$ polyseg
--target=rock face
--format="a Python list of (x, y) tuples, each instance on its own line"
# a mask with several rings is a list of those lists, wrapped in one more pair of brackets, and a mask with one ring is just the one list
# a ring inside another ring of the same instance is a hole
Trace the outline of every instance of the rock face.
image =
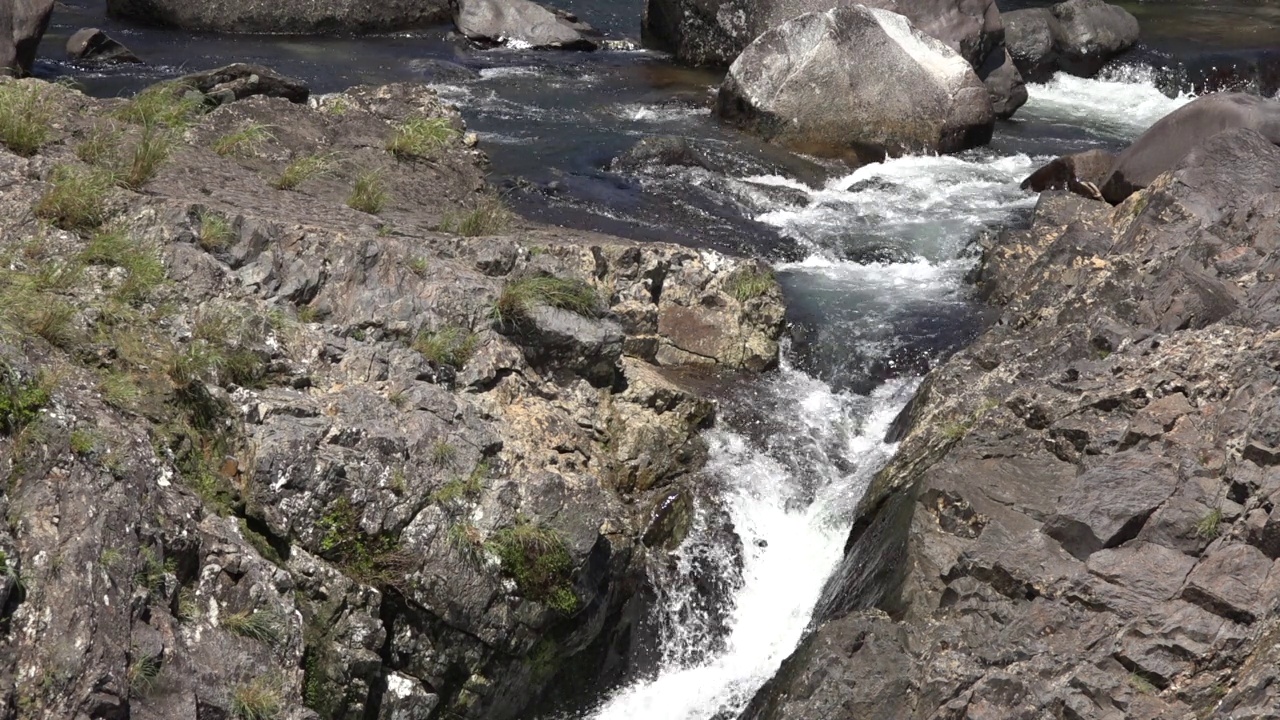
[(1006, 119), (1012, 116), (1029, 99), (1024, 80), (1006, 49), (998, 48), (991, 53), (983, 64), (977, 67), (978, 76), (988, 88), (993, 109), (998, 118)]
[(48, 25), (54, 5), (53, 0), (7, 0), (0, 9), (0, 71), (21, 77), (31, 73), (36, 56), (37, 47)]
[(107, 11), (112, 17), (148, 24), (187, 30), (241, 33), (281, 33), (314, 34), (361, 32), (378, 32), (419, 28), (448, 21), (453, 13), (447, 0), (388, 0), (373, 3), (360, 0), (275, 0), (271, 2), (244, 2), (240, 0), (107, 0)]
[(72, 60), (91, 63), (141, 63), (142, 61), (127, 48), (97, 28), (85, 28), (78, 31), (69, 38), (66, 47), (67, 56)]
[(539, 49), (561, 49), (596, 50), (602, 37), (599, 33), (573, 15), (560, 10), (553, 10), (528, 0), (460, 0), (454, 20), (458, 31), (472, 41), (490, 44), (507, 43)]
[(719, 91), (716, 108), (717, 115), (774, 143), (818, 154), (852, 155), (865, 159), (920, 151), (953, 152), (989, 142), (995, 120), (988, 91), (964, 59), (946, 45), (916, 30), (904, 16), (883, 10), (848, 6), (799, 16), (761, 35), (735, 60)]
[(1176, 166), (1199, 141), (1223, 131), (1240, 128), (1255, 130), (1275, 143), (1280, 143), (1280, 102), (1241, 93), (1223, 93), (1201, 97), (1174, 111), (1156, 123), (1132, 143), (1116, 160), (1112, 171), (1101, 187), (1104, 196), (1112, 203), (1119, 203), (1137, 190), (1147, 186), (1158, 176)]
[(1279, 702), (1280, 564), (1271, 529), (1280, 515), (1276, 400), (1280, 393), (1280, 315), (1276, 310), (1280, 148), (1252, 130), (1235, 130), (1204, 140), (1172, 170), (1116, 208), (1061, 192), (1042, 195), (1032, 227), (988, 240), (980, 287), (1004, 307), (1002, 321), (930, 375), (902, 420), (909, 429), (893, 462), (878, 475), (860, 507), (842, 562), (819, 606), (815, 630), (754, 701), (745, 718), (800, 720), (835, 717), (952, 718), (1270, 718)]
[(1078, 195), (1095, 200), (1104, 199), (1100, 189), (1105, 183), (1115, 162), (1115, 156), (1103, 150), (1091, 150), (1084, 152), (1057, 158), (1034, 172), (1021, 183), (1020, 188), (1037, 192), (1043, 192), (1047, 190), (1068, 190)]
[(177, 81), (178, 85), (193, 88), (202, 94), (205, 102), (215, 104), (223, 104), (257, 95), (280, 98), (296, 103), (305, 103), (310, 95), (310, 90), (302, 81), (282, 75), (268, 68), (256, 65), (237, 63), (225, 67), (181, 76)]
[(1046, 8), (1031, 8), (1004, 13), (1005, 43), (1016, 66), (1028, 82), (1045, 82), (1058, 70), (1084, 77), (1092, 77), (1112, 58), (1133, 46), (1139, 37), (1139, 27), (1136, 19), (1123, 8), (1098, 0), (1068, 0)]
[[(30, 157), (0, 150), (0, 458), (2, 528), (0, 532), (0, 651), (11, 670), (0, 679), (0, 717), (198, 719), (516, 718), (620, 671), (644, 615), (646, 570), (689, 529), (678, 512), (654, 513), (703, 486), (706, 448), (699, 431), (715, 421), (715, 405), (680, 382), (672, 369), (750, 370), (775, 364), (783, 314), (779, 288), (755, 263), (684, 248), (533, 226), (490, 209), (482, 238), (445, 230), (485, 199), (484, 156), (463, 142), (461, 118), (422, 85), (356, 88), (301, 104), (262, 95), (217, 104), (154, 92), (145, 103), (87, 98), (63, 86), (23, 80), (59, 119), (46, 144)], [(173, 150), (154, 176), (67, 194), (67, 182), (123, 163), (153, 133), (169, 133)], [(439, 147), (393, 154), (386, 149), (413, 118), (430, 119), (449, 131)], [(376, 214), (350, 207), (355, 179), (372, 170), (385, 183), (386, 201)], [(324, 169), (290, 185), (279, 180), (286, 167), (322, 151)], [(97, 154), (76, 151), (82, 142), (108, 131), (115, 144)], [(499, 319), (498, 308), (515, 306), (526, 320), (516, 332)]]

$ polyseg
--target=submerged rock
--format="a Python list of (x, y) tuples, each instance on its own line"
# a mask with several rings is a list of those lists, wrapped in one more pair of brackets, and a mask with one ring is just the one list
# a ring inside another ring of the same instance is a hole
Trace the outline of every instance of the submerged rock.
[(68, 39), (66, 49), (68, 57), (73, 60), (96, 63), (141, 63), (142, 61), (127, 48), (97, 28), (85, 28), (78, 31)]
[(454, 20), (459, 32), (472, 41), (494, 44), (507, 43), (538, 49), (596, 50), (601, 40), (600, 34), (591, 27), (566, 11), (548, 8), (528, 0), (459, 0)]
[(631, 148), (611, 161), (610, 170), (635, 172), (646, 169), (673, 167), (697, 167), (713, 171), (716, 166), (685, 138), (672, 136), (645, 137)]
[(1053, 191), (1042, 195), (1031, 227), (984, 240), (983, 284), (1003, 306), (1001, 319), (966, 349), (929, 374), (905, 415), (900, 448), (859, 505), (843, 559), (818, 605), (812, 632), (743, 715), (750, 720), (814, 720), (838, 716), (911, 718), (962, 717), (1268, 717), (1276, 708), (1280, 650), (1272, 638), (1280, 618), (1280, 568), (1269, 527), (1279, 515), (1274, 426), (1280, 387), (1279, 281), (1272, 271), (1280, 244), (1280, 147), (1247, 128), (1200, 139), (1176, 164), (1118, 207)]
[(1201, 97), (1179, 108), (1155, 123), (1118, 156), (1110, 173), (1101, 186), (1102, 193), (1109, 202), (1119, 203), (1177, 165), (1203, 140), (1223, 131), (1246, 128), (1260, 133), (1272, 142), (1280, 145), (1280, 102), (1242, 93), (1223, 93)]
[(112, 17), (153, 25), (187, 30), (241, 33), (324, 34), (383, 32), (419, 28), (448, 21), (452, 13), (448, 0), (383, 0), (377, 3), (360, 0), (273, 0), (269, 2), (244, 2), (240, 0), (107, 0), (107, 12)]
[(1084, 77), (1093, 77), (1108, 61), (1136, 44), (1140, 33), (1137, 21), (1126, 9), (1098, 0), (1068, 0), (1046, 8), (1030, 8), (1004, 13), (1005, 42), (1016, 66), (1028, 82), (1046, 82), (1057, 70)]
[(6, 0), (0, 8), (0, 73), (14, 74), (20, 77), (31, 74), (33, 68), (39, 43), (48, 26), (54, 5), (54, 0)]
[(718, 93), (716, 112), (722, 118), (776, 143), (816, 154), (849, 155), (871, 160), (911, 152), (955, 152), (989, 142), (995, 119), (988, 91), (965, 60), (949, 47), (914, 28), (904, 16), (883, 10), (851, 6), (800, 16), (758, 37), (734, 62)]

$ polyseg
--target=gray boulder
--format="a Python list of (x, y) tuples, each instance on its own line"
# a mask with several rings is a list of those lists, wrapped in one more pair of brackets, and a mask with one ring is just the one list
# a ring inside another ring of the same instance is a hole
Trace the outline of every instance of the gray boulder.
[(0, 7), (0, 73), (7, 72), (19, 76), (30, 75), (35, 60), (37, 47), (48, 25), (53, 7), (53, 0), (6, 0)]
[(108, 16), (146, 24), (190, 30), (241, 33), (274, 33), (325, 34), (400, 30), (423, 27), (448, 21), (452, 13), (449, 0), (384, 0), (380, 2), (365, 2), (361, 0), (275, 0), (271, 2), (244, 2), (240, 0), (107, 0)]
[(1048, 8), (1031, 8), (1005, 13), (1003, 17), (1005, 30), (1004, 41), (1019, 71), (1029, 82), (1045, 82), (1058, 70), (1084, 77), (1093, 76), (1111, 59), (1133, 46), (1140, 34), (1137, 20), (1123, 8), (1098, 0), (1068, 0)]
[(1001, 47), (992, 50), (982, 65), (977, 67), (978, 76), (987, 87), (996, 116), (1002, 119), (1011, 117), (1028, 99), (1028, 94), (1023, 77), (1017, 69), (1006, 48)]
[(66, 47), (67, 56), (74, 61), (109, 64), (114, 63), (142, 63), (140, 59), (126, 47), (98, 28), (85, 28), (78, 31), (68, 39)]
[(1104, 150), (1091, 150), (1085, 152), (1059, 157), (1034, 172), (1021, 183), (1020, 188), (1038, 193), (1048, 190), (1067, 190), (1087, 198), (1098, 200), (1102, 199), (1100, 188), (1109, 176), (1115, 157)]
[(185, 75), (178, 79), (179, 84), (193, 88), (204, 94), (208, 101), (214, 104), (223, 104), (257, 95), (282, 98), (294, 103), (306, 103), (310, 94), (309, 89), (302, 81), (282, 75), (266, 67), (241, 63), (236, 63), (222, 68)]
[(1138, 190), (1147, 186), (1159, 175), (1172, 169), (1195, 147), (1209, 137), (1228, 130), (1249, 129), (1261, 134), (1273, 143), (1280, 144), (1280, 102), (1242, 93), (1225, 93), (1201, 97), (1176, 110), (1157, 122), (1120, 154), (1102, 188), (1102, 194), (1109, 202), (1119, 203)]
[(573, 15), (562, 10), (550, 9), (529, 0), (460, 0), (454, 19), (459, 31), (471, 41), (489, 44), (514, 43), (540, 49), (552, 48), (561, 49), (594, 50), (598, 47), (601, 37), (599, 33)]
[(774, 143), (816, 154), (874, 159), (911, 152), (954, 152), (989, 142), (995, 117), (987, 90), (964, 58), (943, 43), (917, 30), (904, 16), (884, 10), (847, 6), (824, 12), (801, 15), (760, 36), (735, 60), (719, 91), (716, 108), (717, 115)]
[(632, 147), (611, 161), (610, 169), (617, 171), (627, 171), (634, 172), (652, 168), (683, 167), (698, 167), (711, 170), (715, 165), (685, 138), (674, 136), (653, 136), (643, 138)]
[[(644, 39), (669, 47), (680, 62), (695, 65), (728, 65), (760, 34), (798, 16), (856, 4), (847, 0), (647, 0), (643, 27)], [(945, 42), (977, 67), (1001, 42), (1004, 32), (1000, 14), (993, 0), (923, 0), (916, 2), (901, 0), (867, 0), (857, 4), (897, 12), (907, 17), (921, 31)]]

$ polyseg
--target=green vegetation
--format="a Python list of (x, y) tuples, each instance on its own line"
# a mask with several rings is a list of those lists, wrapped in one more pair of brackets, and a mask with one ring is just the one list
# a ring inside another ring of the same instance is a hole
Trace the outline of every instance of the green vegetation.
[(255, 122), (250, 122), (237, 130), (222, 136), (215, 141), (212, 148), (217, 155), (225, 157), (230, 156), (251, 157), (256, 156), (262, 144), (274, 138), (266, 125)]
[(165, 281), (165, 269), (157, 249), (137, 243), (121, 228), (112, 228), (95, 234), (80, 255), (80, 260), (91, 265), (122, 268), (125, 272), (125, 277), (112, 292), (113, 298), (127, 304), (136, 305), (147, 301)]
[(410, 118), (401, 125), (387, 146), (387, 150), (401, 159), (422, 158), (429, 159), (435, 157), (450, 141), (458, 136), (458, 131), (453, 128), (448, 118)]
[(534, 307), (542, 305), (566, 310), (589, 317), (597, 314), (600, 302), (595, 290), (585, 282), (548, 276), (534, 276), (506, 282), (493, 310), (493, 318), (503, 325), (513, 325), (527, 318)]
[(221, 618), (220, 624), (230, 632), (243, 637), (270, 645), (277, 643), (280, 639), (282, 634), (283, 619), (276, 613), (267, 611), (244, 611), (236, 613), (229, 614)]
[(252, 547), (265, 559), (278, 566), (284, 567), (284, 560), (266, 536), (252, 529), (245, 517), (239, 520), (242, 534)]
[(197, 93), (191, 88), (176, 82), (163, 82), (144, 89), (126, 102), (112, 114), (117, 119), (148, 128), (164, 127), (179, 130), (184, 129), (194, 123), (202, 111), (203, 103)]
[(121, 141), (121, 133), (112, 125), (105, 127), (96, 127), (90, 131), (86, 138), (76, 146), (75, 152), (78, 158), (89, 165), (107, 165), (115, 159), (117, 150)]
[(1129, 676), (1128, 681), (1131, 687), (1139, 693), (1150, 695), (1157, 693), (1157, 688), (1146, 678), (1135, 672)]
[(387, 200), (387, 195), (383, 182), (381, 173), (375, 170), (370, 170), (359, 175), (355, 181), (352, 191), (347, 200), (348, 206), (356, 210), (377, 216), (384, 208)]
[(241, 684), (234, 688), (230, 697), (231, 715), (238, 720), (275, 720), (282, 712), (284, 704), (278, 678), (257, 677), (247, 683)]
[(1223, 514), (1220, 508), (1215, 508), (1210, 511), (1198, 521), (1195, 527), (1195, 534), (1198, 538), (1208, 540), (1216, 538), (1220, 535), (1222, 530), (1221, 525), (1223, 518)]
[(325, 156), (312, 154), (295, 158), (284, 169), (273, 185), (276, 189), (285, 190), (293, 190), (308, 180), (326, 174), (331, 170), (332, 164), (329, 158)]
[(34, 268), (26, 272), (16, 269), (8, 269), (0, 262), (0, 329), (8, 328), (23, 334), (41, 337), (56, 347), (71, 348), (76, 340), (77, 330), (72, 323), (77, 311), (63, 296), (80, 281), (83, 267), (77, 263), (69, 263), (53, 258), (33, 259)]
[(565, 614), (570, 614), (577, 609), (579, 601), (572, 587), (572, 561), (562, 537), (552, 528), (520, 520), (514, 526), (500, 529), (485, 546), (500, 559), (503, 571), (515, 581), (522, 594)]
[(508, 229), (513, 219), (512, 213), (497, 195), (485, 195), (464, 212), (447, 214), (442, 220), (440, 230), (466, 237), (480, 237), (499, 234)]
[(137, 652), (135, 647), (134, 652), (136, 653), (127, 670), (127, 679), (131, 696), (145, 696), (152, 688), (162, 669), (161, 659), (153, 655)]
[(163, 163), (167, 161), (172, 151), (175, 142), (173, 136), (169, 130), (153, 125), (146, 125), (133, 147), (133, 151), (127, 163), (122, 163), (117, 172), (117, 183), (124, 188), (138, 192), (155, 177)]
[(482, 533), (474, 524), (463, 522), (458, 522), (451, 525), (448, 531), (448, 539), (451, 546), (464, 558), (473, 564), (478, 566), (482, 564), (485, 545)]
[(471, 358), (478, 342), (478, 335), (455, 325), (434, 331), (424, 331), (418, 334), (411, 347), (433, 364), (439, 367), (446, 366), (461, 369)]
[(455, 447), (442, 438), (433, 444), (430, 451), (430, 460), (432, 464), (438, 467), (444, 467), (452, 463), (456, 457), (457, 451)]
[(200, 606), (197, 599), (195, 591), (190, 587), (184, 586), (179, 590), (177, 606), (177, 614), (175, 617), (181, 622), (189, 622), (198, 619), (201, 615)]
[[(476, 465), (468, 476), (455, 478), (444, 485), (431, 496), (432, 501), (439, 504), (449, 504), (464, 499), (474, 499), (482, 492), (484, 481), (488, 478), (490, 471), (490, 466), (485, 460)], [(434, 454), (432, 460), (436, 461)]]
[(40, 410), (51, 400), (50, 388), (44, 378), (36, 378), (25, 381), (20, 378), (10, 369), (0, 362), (0, 435), (13, 436), (38, 419)]
[(395, 586), (403, 581), (403, 577), (410, 565), (410, 559), (401, 548), (398, 538), (385, 535), (375, 537), (365, 534), (360, 527), (360, 517), (354, 506), (344, 497), (337, 501), (319, 521), (318, 526), (323, 532), (320, 542), (320, 555), (336, 563), (355, 579), (366, 584), (378, 586)]
[(76, 430), (71, 433), (69, 441), (69, 447), (74, 454), (82, 456), (88, 455), (93, 452), (97, 442), (97, 438), (95, 434), (90, 431), (84, 430)]
[(100, 565), (108, 570), (112, 570), (120, 566), (124, 561), (124, 555), (118, 548), (103, 548), (100, 553), (99, 560)]
[(16, 154), (31, 157), (51, 138), (54, 110), (37, 85), (11, 82), (0, 85), (0, 142)]
[(163, 588), (165, 575), (175, 573), (176, 565), (172, 558), (163, 561), (151, 548), (143, 546), (139, 551), (137, 568), (134, 579), (136, 585), (146, 588), (152, 592), (157, 592)]
[(174, 354), (169, 363), (169, 375), (178, 386), (188, 386), (194, 381), (215, 380), (248, 388), (262, 388), (267, 376), (267, 365), (261, 354), (252, 348), (263, 343), (270, 325), (269, 319), (252, 313), (244, 314), (223, 308), (211, 307), (201, 312), (193, 325), (191, 341), (184, 350)]
[(420, 277), (425, 276), (430, 266), (428, 259), (421, 256), (415, 256), (408, 261), (407, 265), (409, 270)]
[(230, 221), (223, 215), (209, 211), (202, 211), (198, 217), (200, 223), (198, 241), (199, 246), (208, 252), (215, 252), (224, 250), (234, 242), (236, 235)]
[(776, 285), (776, 279), (771, 269), (762, 269), (753, 265), (744, 268), (733, 274), (726, 282), (726, 292), (740, 302), (745, 302), (768, 294)]
[(64, 165), (55, 167), (51, 173), (48, 186), (33, 208), (35, 216), (61, 229), (73, 232), (85, 232), (95, 230), (108, 219), (107, 196), (113, 183), (113, 174), (102, 170), (93, 170)]

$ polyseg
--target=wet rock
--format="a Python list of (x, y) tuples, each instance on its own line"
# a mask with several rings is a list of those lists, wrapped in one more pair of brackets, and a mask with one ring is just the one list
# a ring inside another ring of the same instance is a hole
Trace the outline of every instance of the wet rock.
[(1012, 116), (1016, 110), (1026, 103), (1028, 96), (1024, 81), (1007, 50), (1002, 47), (992, 50), (982, 65), (976, 66), (977, 74), (987, 87), (990, 94), (993, 110), (998, 118), (1006, 119)]
[(634, 172), (649, 168), (676, 167), (697, 167), (715, 171), (715, 166), (685, 138), (672, 136), (645, 137), (631, 148), (611, 161), (610, 166), (611, 170)]
[(1021, 182), (1020, 188), (1038, 193), (1048, 190), (1066, 190), (1083, 197), (1095, 200), (1102, 200), (1101, 188), (1110, 174), (1116, 157), (1103, 150), (1091, 150), (1086, 152), (1059, 157), (1037, 170)]
[(1084, 77), (1092, 77), (1109, 61), (1135, 44), (1140, 34), (1137, 20), (1124, 9), (1100, 0), (1068, 0), (1046, 8), (1030, 8), (1004, 13), (1005, 43), (1018, 69), (1029, 82), (1046, 82), (1057, 70)]
[[(822, 154), (877, 158), (909, 152), (953, 152), (989, 142), (995, 118), (988, 91), (965, 60), (944, 44), (920, 33), (901, 15), (882, 10), (853, 6), (800, 16), (758, 37), (734, 62), (718, 94), (716, 112), (722, 118), (775, 143)], [(836, 92), (836, 88), (857, 87), (858, 93)], [(916, 88), (912, 93), (902, 93), (902, 87)], [(854, 44), (864, 50), (853, 53)]]
[(460, 0), (454, 19), (459, 32), (472, 41), (489, 44), (508, 43), (538, 49), (596, 50), (602, 37), (593, 28), (566, 11), (548, 8), (528, 0)]
[(143, 62), (126, 47), (109, 36), (103, 31), (96, 28), (86, 28), (78, 31), (68, 39), (66, 47), (67, 54), (70, 59), (82, 62), (99, 63), (139, 63)]
[(245, 3), (238, 0), (107, 0), (107, 12), (112, 17), (151, 25), (196, 31), (243, 33), (317, 34), (370, 33), (420, 28), (448, 21), (452, 13), (450, 4), (444, 0), (389, 0), (371, 4), (358, 0), (284, 0), (268, 3)]
[(1235, 129), (1249, 129), (1257, 132), (1273, 143), (1280, 143), (1280, 102), (1241, 93), (1222, 93), (1198, 98), (1161, 119), (1139, 137), (1117, 157), (1111, 172), (1101, 187), (1104, 197), (1114, 204), (1122, 201), (1137, 190), (1147, 186), (1159, 175), (1172, 169), (1203, 141), (1219, 133)]
[(213, 70), (189, 74), (178, 78), (178, 83), (195, 89), (204, 94), (208, 101), (219, 105), (257, 96), (282, 98), (294, 103), (306, 103), (311, 91), (302, 81), (284, 76), (270, 69), (261, 66), (238, 63)]
[(0, 9), (0, 72), (12, 74), (20, 77), (31, 74), (34, 65), (38, 45), (49, 23), (54, 4), (53, 0), (7, 0)]

